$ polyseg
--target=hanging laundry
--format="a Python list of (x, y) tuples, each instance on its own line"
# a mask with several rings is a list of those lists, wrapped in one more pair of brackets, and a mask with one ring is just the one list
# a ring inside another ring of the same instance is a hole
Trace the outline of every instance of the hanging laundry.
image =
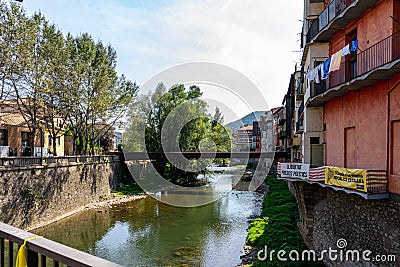
[(312, 69), (307, 73), (306, 77), (308, 81), (308, 82), (313, 81), (316, 79), (317, 73), (317, 69), (315, 68), (313, 69)]
[(345, 56), (351, 53), (350, 50), (350, 44), (346, 45), (342, 50), (342, 56)]
[(316, 83), (320, 83), (322, 76), (322, 72), (323, 64), (320, 64), (320, 65), (316, 67), (316, 75), (315, 79)]
[(350, 51), (351, 52), (353, 53), (357, 51), (358, 47), (358, 39), (356, 39), (351, 42)]
[(322, 78), (322, 80), (324, 80), (328, 78), (329, 74), (330, 58), (328, 57), (324, 62), (322, 65), (323, 65), (321, 74)]
[(342, 51), (340, 50), (331, 56), (331, 60), (329, 70), (329, 72), (332, 72), (340, 69), (341, 60), (342, 56)]

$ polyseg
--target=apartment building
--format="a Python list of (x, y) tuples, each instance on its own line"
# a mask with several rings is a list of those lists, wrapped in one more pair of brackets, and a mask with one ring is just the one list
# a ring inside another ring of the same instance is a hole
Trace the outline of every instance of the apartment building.
[(244, 126), (240, 126), (240, 128), (233, 132), (234, 151), (241, 152), (249, 152), (252, 146), (252, 144), (253, 126), (246, 125)]
[(291, 161), (299, 160), (313, 167), (324, 166), (366, 170), (378, 174), (380, 182), (385, 176), (384, 191), (400, 194), (400, 20), (400, 1), (396, 0), (304, 0), (304, 20), (301, 46), (303, 50), (300, 71), (296, 70), (291, 77), (289, 87), (284, 99), (285, 113), (285, 141), (292, 154)]

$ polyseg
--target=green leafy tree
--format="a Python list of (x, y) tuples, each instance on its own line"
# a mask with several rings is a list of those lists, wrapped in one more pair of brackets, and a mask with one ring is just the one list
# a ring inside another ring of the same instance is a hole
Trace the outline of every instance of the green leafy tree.
[[(187, 90), (183, 84), (173, 85), (168, 91), (162, 83), (157, 86), (155, 91), (140, 97), (143, 100), (135, 105), (130, 114), (130, 124), (125, 134), (126, 147), (128, 151), (137, 148), (135, 138), (144, 141), (147, 152), (171, 152), (226, 151), (230, 151), (230, 134), (222, 125), (223, 117), (219, 110), (215, 116), (209, 115), (207, 111), (207, 105), (205, 101), (201, 99), (202, 93), (198, 86), (190, 86)], [(197, 172), (193, 171), (184, 171), (185, 167), (204, 167), (205, 164), (211, 163), (210, 160), (202, 161), (192, 160), (185, 166), (176, 166), (165, 158), (156, 161), (154, 165), (157, 171), (172, 182), (189, 185), (196, 182)], [(140, 129), (145, 129), (145, 134), (139, 133)], [(134, 124), (139, 121), (141, 128)], [(217, 119), (214, 123), (214, 117)]]

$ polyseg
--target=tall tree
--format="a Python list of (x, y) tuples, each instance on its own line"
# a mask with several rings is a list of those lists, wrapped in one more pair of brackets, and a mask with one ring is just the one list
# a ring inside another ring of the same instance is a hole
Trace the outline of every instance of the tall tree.
[(90, 34), (84, 34), (72, 40), (70, 36), (67, 39), (71, 64), (75, 70), (73, 82), (76, 86), (71, 94), (71, 102), (72, 106), (69, 121), (75, 137), (79, 139), (83, 152), (94, 154), (97, 141), (111, 129), (126, 114), (135, 95), (138, 87), (135, 83), (130, 81), (124, 76), (118, 77), (116, 70), (116, 51), (109, 45), (105, 47), (101, 41), (95, 43)]
[[(164, 84), (159, 84), (154, 92), (143, 97), (146, 99), (144, 106), (138, 105), (130, 114), (132, 123), (127, 129), (125, 136), (126, 145), (128, 149), (135, 148), (133, 137), (141, 134), (134, 131), (138, 130), (133, 123), (139, 120), (145, 125), (145, 145), (148, 152), (167, 152), (188, 151), (192, 152), (201, 151), (229, 151), (230, 147), (230, 140), (229, 135), (221, 125), (217, 123), (212, 123), (214, 117), (207, 113), (207, 103), (201, 99), (202, 93), (198, 86), (190, 86), (187, 90), (183, 84), (174, 85), (166, 92)], [(188, 184), (194, 183), (197, 176), (197, 171), (184, 171), (184, 169), (191, 169), (211, 163), (208, 161), (201, 161), (191, 160), (189, 163), (185, 161), (180, 166), (170, 162), (166, 158), (155, 161), (154, 165), (158, 172), (171, 181), (175, 183)], [(222, 114), (217, 114), (218, 122), (222, 122)], [(140, 107), (144, 108), (145, 112), (136, 112)], [(142, 114), (148, 114), (145, 119)]]

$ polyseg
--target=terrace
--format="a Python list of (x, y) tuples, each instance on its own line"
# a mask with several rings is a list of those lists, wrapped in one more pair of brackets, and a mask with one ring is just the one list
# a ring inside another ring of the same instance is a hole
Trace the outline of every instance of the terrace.
[(313, 20), (308, 31), (306, 35), (306, 44), (313, 42), (328, 42), (334, 34), (341, 30), (343, 30), (350, 22), (359, 17), (367, 10), (375, 4), (378, 0), (370, 0), (366, 1), (362, 0), (333, 0), (321, 13), (317, 19)]
[(400, 72), (400, 31), (399, 31), (365, 50), (357, 54), (356, 59), (346, 60), (341, 63), (340, 69), (331, 73), (326, 84), (320, 83), (317, 89), (319, 90), (312, 90), (311, 98), (308, 101), (308, 106), (313, 107), (322, 106), (334, 97), (342, 96), (351, 91), (358, 90), (366, 86), (369, 86), (375, 83), (379, 80), (385, 80), (389, 79)]

